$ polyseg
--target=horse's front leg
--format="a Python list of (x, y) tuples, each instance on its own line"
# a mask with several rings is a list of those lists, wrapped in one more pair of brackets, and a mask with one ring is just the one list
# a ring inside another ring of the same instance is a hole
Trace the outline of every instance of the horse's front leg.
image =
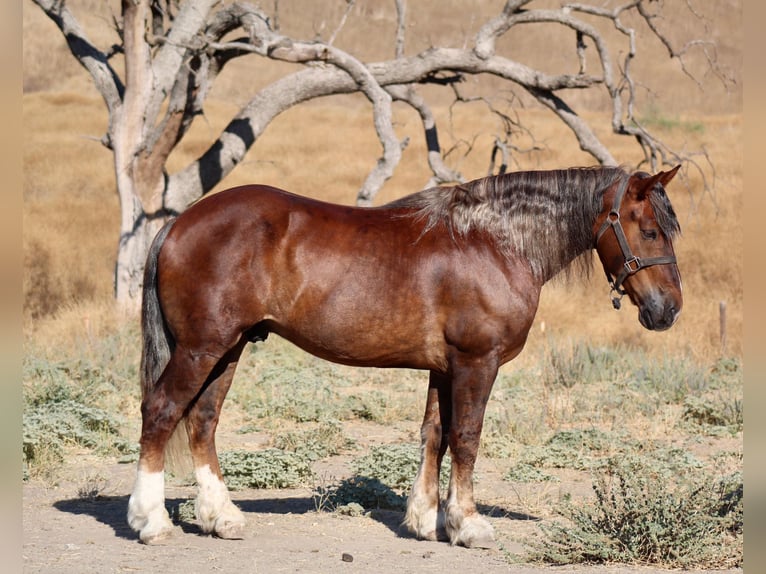
[(448, 377), (432, 371), (430, 375), (429, 386), (424, 418), (421, 428), (421, 458), (420, 467), (409, 497), (404, 524), (410, 532), (420, 539), (429, 540), (446, 539), (443, 514), (439, 508), (439, 477), (442, 459), (447, 449), (447, 435), (450, 424), (451, 404)]
[(203, 532), (212, 533), (224, 539), (240, 539), (244, 537), (246, 520), (242, 512), (232, 502), (221, 472), (215, 444), (215, 434), (223, 402), (232, 382), (238, 360), (246, 342), (243, 338), (221, 361), (213, 371), (206, 386), (189, 411), (187, 422), (189, 440), (198, 492), (195, 504), (195, 513)]
[(497, 363), (489, 358), (480, 360), (462, 360), (454, 361), (452, 367), (452, 415), (448, 438), (452, 459), (452, 464), (448, 496), (445, 509), (446, 528), (451, 544), (469, 547), (491, 548), (495, 546), (493, 529), (489, 522), (479, 514), (476, 508), (473, 492), (473, 473), (478, 450), (486, 405), (497, 373)]

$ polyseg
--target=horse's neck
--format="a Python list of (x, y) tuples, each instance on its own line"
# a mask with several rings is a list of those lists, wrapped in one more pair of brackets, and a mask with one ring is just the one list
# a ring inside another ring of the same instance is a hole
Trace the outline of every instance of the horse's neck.
[[(587, 271), (591, 259), (586, 254), (591, 252), (593, 245), (592, 231), (584, 229), (586, 223), (574, 221), (583, 217), (572, 212), (554, 210), (550, 213), (518, 215), (510, 223), (508, 236), (503, 239), (509, 254), (516, 253), (527, 259), (534, 273), (542, 282), (546, 282), (562, 272), (569, 274), (571, 265), (575, 264), (575, 272)], [(583, 262), (581, 255), (586, 255)]]

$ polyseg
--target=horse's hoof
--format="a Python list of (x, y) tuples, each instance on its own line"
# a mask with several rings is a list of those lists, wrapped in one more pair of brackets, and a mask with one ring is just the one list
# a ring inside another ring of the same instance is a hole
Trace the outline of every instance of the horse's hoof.
[(459, 545), (468, 548), (473, 548), (492, 549), (497, 548), (494, 535), (494, 530), (490, 523), (485, 519), (477, 514), (472, 515), (463, 519), (458, 529), (450, 531), (450, 541), (452, 545)]
[(238, 522), (226, 522), (221, 525), (216, 525), (214, 532), (216, 536), (223, 539), (236, 540), (240, 540), (245, 538), (245, 524)]
[(175, 529), (172, 525), (167, 527), (164, 527), (158, 531), (154, 532), (141, 532), (139, 536), (141, 542), (147, 545), (160, 545), (170, 539), (174, 534)]
[(466, 548), (493, 549), (497, 549), (497, 544), (493, 536), (489, 535), (483, 535), (481, 536), (477, 536), (461, 542)]

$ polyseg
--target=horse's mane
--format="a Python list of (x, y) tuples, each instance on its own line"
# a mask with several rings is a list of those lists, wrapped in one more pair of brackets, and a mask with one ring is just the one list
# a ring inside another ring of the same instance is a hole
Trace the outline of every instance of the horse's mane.
[(546, 281), (563, 269), (570, 269), (569, 263), (577, 259), (579, 271), (587, 275), (591, 267), (593, 240), (592, 226), (602, 207), (604, 192), (617, 181), (630, 176), (624, 169), (616, 167), (595, 167), (559, 170), (515, 172), (497, 176), (492, 176), (453, 186), (430, 188), (392, 202), (386, 207), (401, 207), (414, 209), (413, 216), (425, 222), (424, 234), (442, 222), (453, 236), (464, 236), (471, 232), (486, 233), (497, 240), (501, 250), (507, 254), (518, 253), (528, 260), (536, 277)]

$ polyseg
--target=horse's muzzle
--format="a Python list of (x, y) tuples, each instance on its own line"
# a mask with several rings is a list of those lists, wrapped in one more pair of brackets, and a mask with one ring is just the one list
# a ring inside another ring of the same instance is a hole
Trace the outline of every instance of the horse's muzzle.
[(647, 329), (657, 331), (663, 331), (669, 329), (676, 321), (680, 313), (680, 307), (673, 299), (666, 300), (651, 300), (646, 304), (639, 307), (639, 322)]

